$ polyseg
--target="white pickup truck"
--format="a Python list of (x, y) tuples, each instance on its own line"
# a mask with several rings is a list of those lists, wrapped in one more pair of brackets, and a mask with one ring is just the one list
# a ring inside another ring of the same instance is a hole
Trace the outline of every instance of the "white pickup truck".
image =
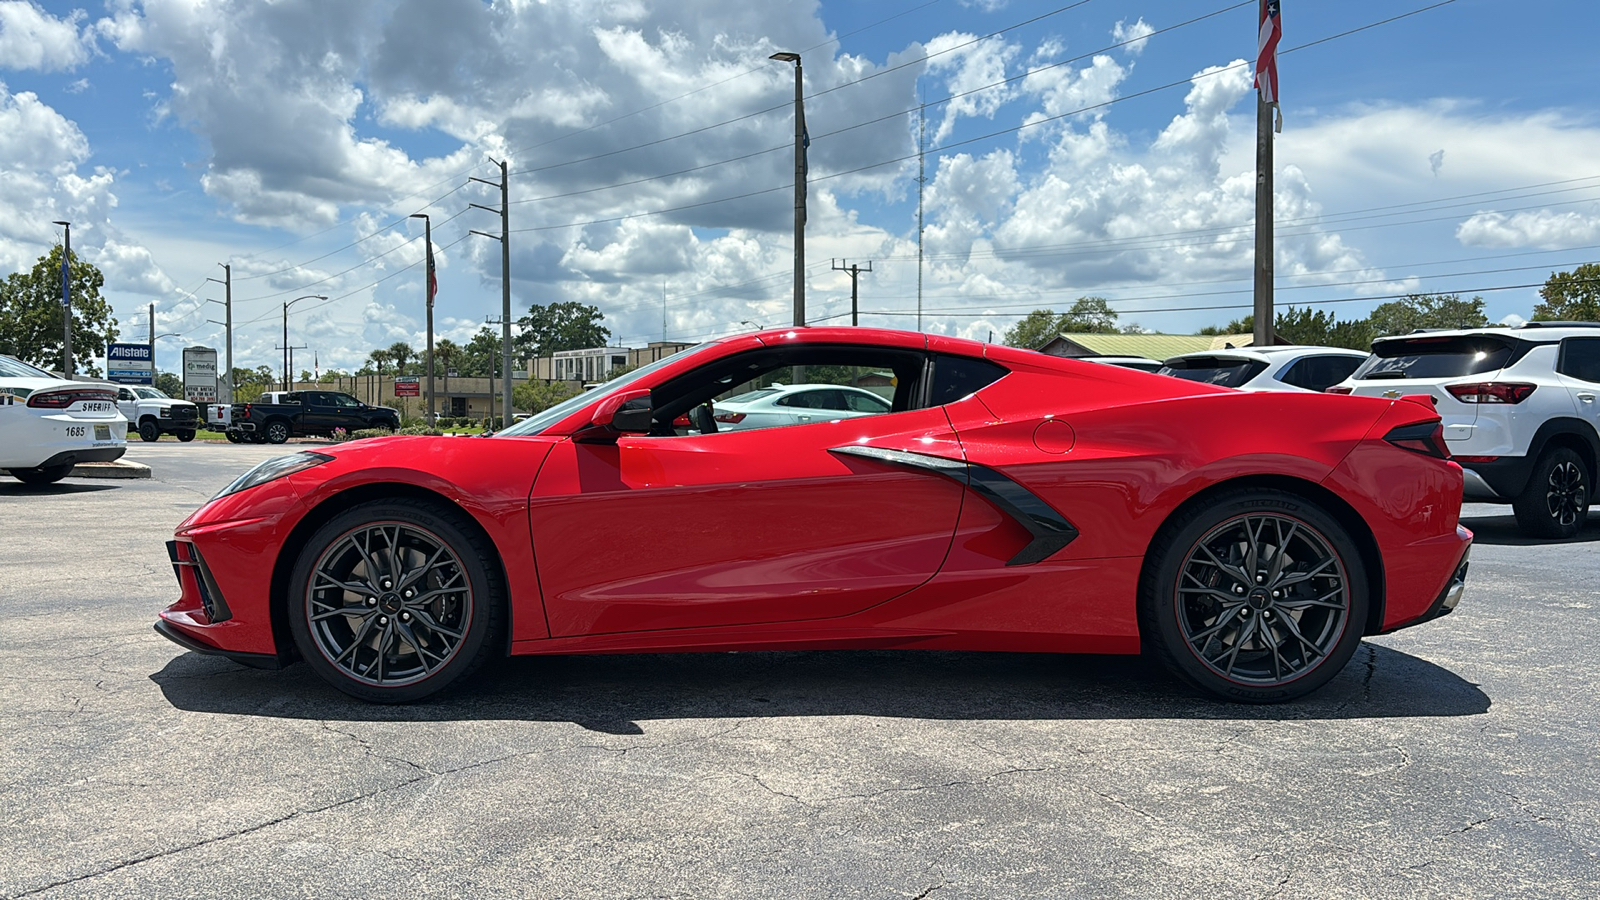
[(192, 402), (171, 398), (159, 389), (140, 385), (120, 385), (117, 390), (117, 407), (128, 421), (130, 432), (136, 431), (144, 442), (158, 441), (162, 434), (174, 434), (183, 442), (193, 441), (200, 423), (198, 407)]

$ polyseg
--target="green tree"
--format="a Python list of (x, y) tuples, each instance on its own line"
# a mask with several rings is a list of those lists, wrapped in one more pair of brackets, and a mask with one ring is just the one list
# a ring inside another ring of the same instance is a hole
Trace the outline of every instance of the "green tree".
[(1543, 301), (1534, 307), (1533, 320), (1546, 321), (1552, 320), (1593, 322), (1600, 321), (1600, 264), (1582, 264), (1571, 272), (1561, 272), (1552, 274), (1540, 292)]
[(461, 375), (472, 377), (485, 377), (501, 373), (501, 355), (502, 343), (501, 336), (486, 325), (476, 333), (463, 350), (457, 362), (456, 368)]
[(1061, 334), (1061, 315), (1049, 309), (1036, 309), (1006, 331), (1002, 339), (1005, 345), (1030, 349), (1041, 349), (1049, 342)]
[(418, 354), (407, 342), (399, 341), (391, 345), (387, 350), (389, 360), (394, 363), (396, 375), (408, 374), (407, 365), (418, 358)]
[(183, 398), (183, 381), (178, 375), (168, 372), (159, 372), (155, 379), (154, 387), (175, 398)]
[(1108, 301), (1104, 297), (1086, 296), (1078, 299), (1061, 318), (1061, 331), (1067, 333), (1114, 333), (1118, 331), (1118, 313), (1110, 308)]
[(1254, 326), (1253, 314), (1247, 314), (1242, 318), (1231, 321), (1223, 326), (1208, 326), (1199, 330), (1196, 334), (1211, 336), (1218, 336), (1238, 334), (1253, 334)]
[(1374, 337), (1370, 323), (1366, 320), (1338, 320), (1333, 314), (1324, 310), (1291, 307), (1276, 314), (1275, 329), (1278, 336), (1293, 343), (1346, 348), (1369, 351)]
[(575, 395), (576, 392), (561, 382), (546, 383), (542, 382), (525, 382), (513, 386), (513, 403), (518, 410), (530, 413), (539, 413)]
[(277, 376), (269, 366), (259, 366), (254, 370), (237, 368), (233, 369), (234, 402), (254, 402), (264, 391), (277, 386)]
[[(0, 285), (0, 351), (46, 369), (58, 369), (62, 366), (63, 312), (61, 301), (61, 273), (62, 247), (56, 246), (38, 260), (30, 272), (10, 274)], [(71, 287), (73, 363), (77, 373), (98, 377), (102, 374), (90, 357), (105, 353), (107, 343), (115, 342), (120, 333), (109, 303), (100, 294), (105, 279), (99, 269), (74, 252), (70, 265)]]
[(1421, 329), (1479, 328), (1489, 324), (1484, 312), (1485, 302), (1480, 296), (1463, 301), (1458, 294), (1411, 294), (1402, 299), (1381, 304), (1367, 317), (1374, 337), (1405, 334)]
[(529, 314), (516, 321), (521, 330), (514, 340), (514, 349), (521, 358), (548, 356), (556, 352), (606, 346), (612, 333), (602, 325), (604, 317), (598, 308), (573, 301), (567, 301), (547, 305), (531, 304)]

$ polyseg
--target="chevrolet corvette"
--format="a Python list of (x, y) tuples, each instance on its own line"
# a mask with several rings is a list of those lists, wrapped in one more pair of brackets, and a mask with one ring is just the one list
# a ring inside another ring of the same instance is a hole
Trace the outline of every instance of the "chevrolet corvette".
[[(1428, 399), (1247, 392), (962, 339), (864, 328), (805, 328), (736, 335), (679, 352), (556, 405), (488, 438), (385, 436), (279, 456), (244, 473), (179, 525), (168, 548), (181, 596), (160, 614), (155, 629), (187, 649), (269, 669), (301, 660), (338, 689), (372, 702), (406, 702), (435, 694), (504, 655), (853, 648), (1149, 654), (1198, 691), (1246, 703), (1291, 700), (1328, 683), (1350, 660), (1362, 638), (1425, 622), (1453, 611), (1463, 591), (1472, 534), (1458, 524), (1464, 476), (1444, 445), (1439, 417)], [(885, 413), (746, 430), (719, 430), (715, 402), (776, 383), (870, 384), (889, 404)]]

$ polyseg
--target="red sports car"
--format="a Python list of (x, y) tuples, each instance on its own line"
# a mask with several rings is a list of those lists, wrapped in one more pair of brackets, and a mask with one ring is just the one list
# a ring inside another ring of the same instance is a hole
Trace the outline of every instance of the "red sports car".
[[(566, 401), (489, 438), (384, 437), (278, 457), (249, 470), (181, 524), (169, 546), (182, 598), (161, 613), (156, 630), (187, 648), (273, 669), (300, 657), (337, 688), (373, 702), (412, 701), (448, 687), (498, 655), (826, 648), (931, 648), (992, 651), (1150, 653), (1198, 689), (1249, 703), (1294, 699), (1335, 677), (1365, 634), (1384, 633), (1449, 613), (1462, 594), (1471, 534), (1457, 524), (1464, 478), (1443, 444), (1439, 417), (1426, 399), (1247, 392), (965, 340), (866, 328), (809, 328), (738, 335), (683, 351)], [(829, 420), (825, 411), (789, 427), (718, 432), (715, 401), (779, 382), (865, 385), (891, 402), (887, 413)]]

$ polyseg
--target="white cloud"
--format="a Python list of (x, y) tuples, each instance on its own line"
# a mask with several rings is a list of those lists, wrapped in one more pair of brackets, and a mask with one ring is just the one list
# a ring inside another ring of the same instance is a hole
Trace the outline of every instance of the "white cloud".
[(1512, 213), (1487, 212), (1475, 214), (1456, 229), (1456, 236), (1463, 245), (1477, 247), (1535, 247), (1554, 249), (1600, 244), (1600, 213), (1541, 209)]
[(1114, 40), (1120, 43), (1127, 42), (1125, 49), (1129, 54), (1136, 55), (1142, 53), (1148, 43), (1149, 36), (1154, 33), (1155, 29), (1144, 21), (1142, 17), (1130, 25), (1124, 20), (1117, 22), (1112, 31)]
[(932, 74), (949, 73), (944, 85), (954, 99), (945, 104), (944, 113), (933, 138), (935, 143), (945, 141), (953, 131), (960, 117), (991, 117), (1012, 97), (1012, 89), (1004, 86), (972, 93), (978, 89), (1005, 80), (1008, 64), (1018, 54), (1018, 48), (996, 37), (974, 42), (975, 35), (948, 32), (927, 42), (928, 67)]
[(0, 67), (18, 70), (59, 71), (73, 69), (89, 61), (94, 46), (91, 32), (87, 29), (80, 31), (79, 24), (88, 17), (83, 10), (75, 10), (64, 18), (53, 17), (30, 0), (0, 0)]

